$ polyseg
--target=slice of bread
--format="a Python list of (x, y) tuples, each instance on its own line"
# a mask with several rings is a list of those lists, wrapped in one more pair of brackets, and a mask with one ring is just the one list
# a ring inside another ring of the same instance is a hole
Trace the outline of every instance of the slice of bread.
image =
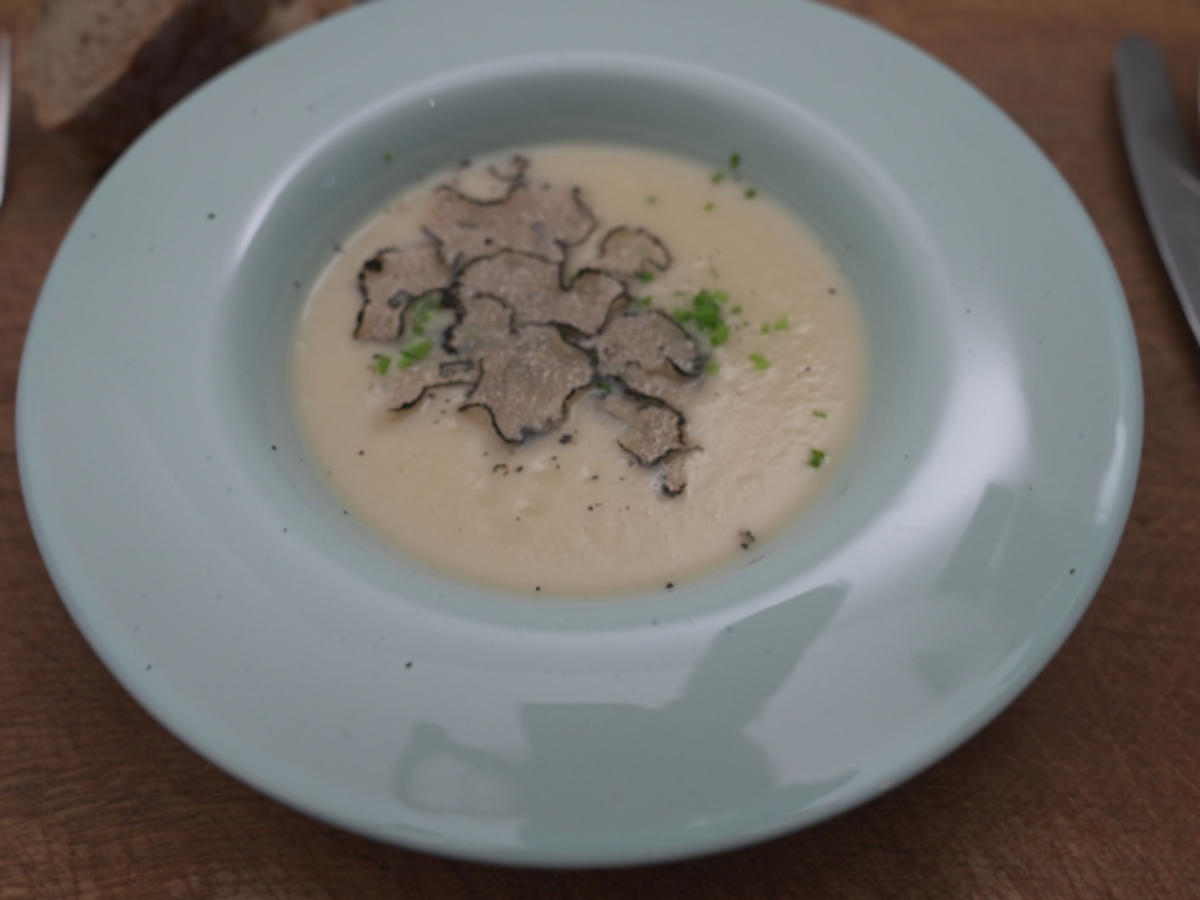
[(98, 164), (110, 161), (158, 116), (195, 87), (251, 50), (325, 15), (350, 5), (354, 0), (41, 0), (17, 36), (17, 82), (32, 100), (35, 118), (43, 128), (61, 131), (75, 140)]

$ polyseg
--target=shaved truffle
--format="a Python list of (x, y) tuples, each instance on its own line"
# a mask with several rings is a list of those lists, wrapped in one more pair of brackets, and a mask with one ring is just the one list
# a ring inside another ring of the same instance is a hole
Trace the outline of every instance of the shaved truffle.
[(495, 200), (480, 200), (466, 195), (450, 185), (443, 185), (436, 189), (435, 201), (426, 223), (426, 231), (437, 241), (442, 260), (454, 268), (471, 260), (505, 248), (534, 254), (555, 262), (563, 260), (565, 248), (583, 242), (595, 228), (595, 218), (583, 201), (578, 189), (566, 189), (543, 185), (532, 187), (522, 177), (518, 177), (504, 196)]
[(381, 394), (386, 408), (392, 411), (403, 411), (417, 404), (429, 389), (442, 386), (469, 384), (475, 380), (475, 365), (469, 361), (440, 362), (428, 358), (407, 368), (394, 366), (385, 374), (376, 376), (374, 389)]
[(439, 291), (448, 287), (452, 279), (450, 269), (443, 262), (434, 243), (424, 242), (403, 247), (382, 248), (364, 262), (358, 273), (358, 286), (362, 301), (357, 320), (354, 336), (362, 340), (385, 341), (395, 340), (403, 333), (403, 311), (410, 301), (431, 291)]
[(630, 310), (615, 317), (596, 338), (593, 344), (603, 371), (618, 374), (627, 367), (635, 366), (646, 372), (663, 372), (669, 368), (684, 376), (698, 375), (703, 370), (705, 355), (695, 340), (672, 318), (658, 310), (638, 311)]
[(493, 346), (508, 338), (513, 332), (513, 312), (505, 303), (494, 296), (481, 295), (458, 299), (456, 306), (456, 322), (447, 330), (444, 343), (445, 349), (450, 352), (469, 356)]
[(479, 360), (481, 375), (463, 407), (480, 406), (487, 410), (496, 431), (507, 442), (520, 443), (527, 437), (555, 429), (566, 416), (568, 400), (573, 393), (591, 382), (593, 375), (592, 365), (587, 353), (564, 340), (557, 329), (551, 326), (529, 325), (522, 328), (510, 339), (485, 352)]
[(505, 250), (493, 255), (472, 261), (460, 273), (457, 288), (459, 295), (465, 298), (484, 293), (500, 298), (514, 311), (516, 324), (559, 324), (568, 326), (586, 335), (592, 335), (602, 327), (614, 302), (624, 291), (620, 282), (605, 273), (589, 270), (581, 271), (567, 288), (562, 285), (560, 264), (522, 252)]
[(489, 165), (487, 170), (494, 178), (511, 184), (521, 179), (528, 167), (530, 161), (526, 157), (516, 154), (509, 158), (505, 163)]
[(660, 487), (663, 493), (670, 497), (674, 497), (683, 493), (687, 485), (687, 460), (693, 450), (699, 448), (689, 448), (689, 449), (671, 453), (663, 462), (660, 483)]
[(658, 237), (644, 228), (623, 225), (612, 229), (604, 237), (599, 246), (598, 267), (622, 276), (631, 277), (654, 270), (663, 271), (671, 265), (670, 252)]
[(685, 420), (683, 415), (671, 406), (645, 398), (636, 399), (624, 391), (607, 395), (603, 403), (605, 409), (627, 423), (617, 443), (641, 465), (650, 466), (662, 461), (672, 451), (684, 449), (687, 445), (684, 433)]

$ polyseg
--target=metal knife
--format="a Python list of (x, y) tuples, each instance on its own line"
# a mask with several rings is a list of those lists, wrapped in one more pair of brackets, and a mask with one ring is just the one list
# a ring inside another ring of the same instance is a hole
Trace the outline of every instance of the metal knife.
[(1151, 39), (1132, 35), (1119, 42), (1115, 59), (1116, 94), (1125, 146), (1145, 213), (1161, 256), (1194, 335), (1200, 342), (1200, 167), (1188, 141), (1170, 85), (1162, 54)]
[(6, 162), (10, 113), (11, 79), (11, 40), (8, 35), (0, 34), (0, 207), (3, 203), (6, 174)]

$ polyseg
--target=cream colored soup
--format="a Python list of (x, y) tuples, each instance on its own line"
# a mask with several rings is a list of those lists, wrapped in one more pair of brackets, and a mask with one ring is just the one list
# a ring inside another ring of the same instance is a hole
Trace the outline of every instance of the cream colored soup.
[(721, 305), (731, 331), (686, 399), (688, 440), (700, 450), (686, 455), (687, 488), (677, 497), (663, 495), (658, 467), (641, 467), (615, 442), (622, 426), (599, 407), (593, 390), (575, 394), (561, 428), (513, 446), (500, 438), (483, 409), (459, 410), (468, 389), (438, 386), (407, 412), (392, 412), (373, 386), (377, 346), (351, 337), (361, 302), (356, 280), (361, 265), (381, 247), (419, 240), (434, 186), (451, 181), (476, 196), (498, 188), (485, 167), (504, 164), (510, 153), (437, 174), (402, 194), (352, 236), (325, 268), (304, 308), (296, 335), (293, 373), (297, 416), (312, 453), (355, 514), (400, 548), (455, 574), (532, 594), (596, 594), (668, 587), (756, 553), (815, 496), (845, 455), (861, 415), (866, 379), (866, 343), (851, 285), (813, 233), (780, 205), (754, 189), (752, 158), (721, 174), (676, 155), (615, 145), (561, 144), (523, 148), (532, 181), (578, 186), (599, 224), (588, 242), (569, 253), (567, 269), (587, 255), (607, 229), (624, 224), (649, 228), (668, 247), (674, 260), (667, 270), (631, 284), (630, 293), (668, 312), (687, 305), (699, 290), (721, 291), (729, 298)]

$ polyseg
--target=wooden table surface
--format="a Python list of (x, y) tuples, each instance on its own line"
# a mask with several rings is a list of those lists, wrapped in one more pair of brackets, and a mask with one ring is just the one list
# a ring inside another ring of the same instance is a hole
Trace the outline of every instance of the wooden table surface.
[[(1082, 198), (1115, 261), (1133, 313), (1145, 376), (1146, 430), (1141, 476), (1129, 525), (1107, 578), (1079, 627), (1044, 673), (1003, 715), (952, 756), (890, 794), (829, 823), (753, 848), (690, 862), (639, 869), (569, 873), (519, 871), (441, 860), (353, 837), (277, 805), (222, 773), (175, 740), (124, 693), (74, 628), (47, 576), (26, 521), (15, 459), (13, 407), (21, 346), (38, 291), (61, 238), (96, 179), (60, 146), (34, 129), (26, 103), (16, 105), (6, 203), (0, 211), (0, 898), (77, 896), (152, 897), (369, 897), (395, 895), (429, 898), (766, 897), (1200, 897), (1200, 355), (1163, 272), (1137, 202), (1118, 135), (1111, 78), (1113, 46), (1126, 31), (1143, 31), (1162, 43), (1195, 137), (1196, 69), (1200, 46), (1200, 2), (1187, 0), (843, 0), (837, 4), (878, 22), (949, 64), (1005, 109), (1045, 151)], [(23, 0), (0, 0), (0, 27), (7, 26)]]

